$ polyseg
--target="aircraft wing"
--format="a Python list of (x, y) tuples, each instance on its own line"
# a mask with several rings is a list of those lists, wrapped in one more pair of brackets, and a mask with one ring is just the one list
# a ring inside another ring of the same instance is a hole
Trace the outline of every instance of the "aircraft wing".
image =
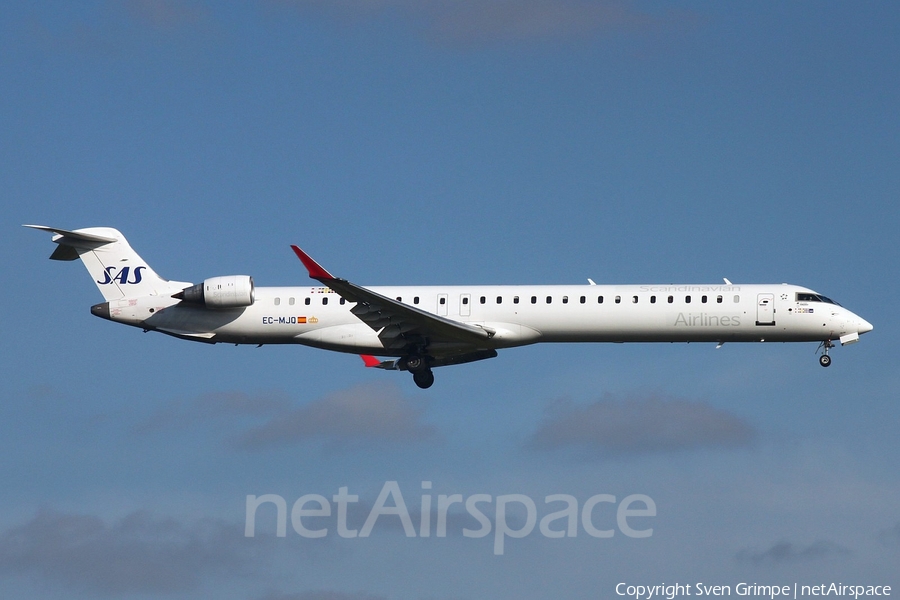
[(316, 279), (336, 292), (349, 302), (356, 303), (351, 312), (378, 333), (386, 348), (401, 350), (411, 345), (443, 343), (470, 345), (482, 348), (486, 347), (485, 341), (493, 337), (495, 332), (490, 329), (460, 322), (436, 315), (387, 297), (343, 279), (334, 277), (298, 247), (291, 247), (307, 269), (311, 278)]

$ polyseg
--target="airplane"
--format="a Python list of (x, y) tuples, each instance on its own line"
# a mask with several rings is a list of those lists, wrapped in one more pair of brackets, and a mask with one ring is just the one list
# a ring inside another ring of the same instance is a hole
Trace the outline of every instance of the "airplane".
[(69, 230), (37, 225), (23, 226), (52, 233), (57, 247), (49, 258), (56, 260), (81, 259), (106, 301), (91, 306), (91, 313), (105, 319), (191, 341), (242, 344), (299, 344), (328, 350), (361, 355), (367, 367), (411, 372), (416, 386), (426, 389), (434, 383), (433, 368), (495, 358), (498, 350), (544, 342), (711, 342), (719, 347), (730, 342), (820, 342), (820, 365), (831, 365), (830, 350), (838, 340), (842, 345), (855, 343), (874, 326), (832, 300), (808, 288), (786, 284), (735, 285), (725, 278), (723, 284), (597, 285), (592, 280), (580, 285), (382, 286), (364, 287), (334, 276), (297, 246), (290, 246), (317, 285), (294, 287), (257, 287), (250, 275), (216, 276), (197, 284), (162, 279), (131, 247), (119, 230), (103, 227)]

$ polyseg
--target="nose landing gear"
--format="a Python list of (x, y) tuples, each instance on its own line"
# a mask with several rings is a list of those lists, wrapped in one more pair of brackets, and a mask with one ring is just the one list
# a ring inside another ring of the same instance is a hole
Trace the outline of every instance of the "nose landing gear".
[(829, 349), (835, 346), (830, 340), (825, 340), (820, 346), (823, 350), (823, 354), (819, 358), (819, 362), (822, 367), (829, 367), (833, 361), (829, 355)]

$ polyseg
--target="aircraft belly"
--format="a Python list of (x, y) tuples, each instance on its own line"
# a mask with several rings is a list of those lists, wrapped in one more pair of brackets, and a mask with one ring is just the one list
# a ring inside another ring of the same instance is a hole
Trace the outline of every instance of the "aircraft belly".
[(480, 325), (493, 332), (493, 336), (486, 340), (485, 339), (484, 348), (507, 348), (527, 345), (543, 341), (543, 337), (541, 332), (531, 327), (517, 323), (486, 321), (488, 322), (476, 322)]
[(376, 332), (363, 322), (354, 324), (343, 324), (318, 328), (314, 330), (297, 334), (294, 338), (296, 343), (332, 350), (353, 353), (380, 353), (384, 356), (384, 347)]
[(213, 310), (179, 304), (165, 309), (158, 312), (144, 321), (147, 326), (154, 329), (188, 331), (199, 333), (210, 333), (217, 332), (240, 320), (246, 309), (242, 308)]

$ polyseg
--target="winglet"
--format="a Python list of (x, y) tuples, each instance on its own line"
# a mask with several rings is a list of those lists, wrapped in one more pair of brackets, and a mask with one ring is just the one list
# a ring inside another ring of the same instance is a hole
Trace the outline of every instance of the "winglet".
[(295, 245), (290, 246), (307, 269), (311, 278), (319, 280), (331, 280), (336, 279), (331, 274), (317, 263), (302, 250)]
[(381, 361), (376, 357), (372, 355), (360, 355), (366, 367), (376, 367), (380, 365)]

